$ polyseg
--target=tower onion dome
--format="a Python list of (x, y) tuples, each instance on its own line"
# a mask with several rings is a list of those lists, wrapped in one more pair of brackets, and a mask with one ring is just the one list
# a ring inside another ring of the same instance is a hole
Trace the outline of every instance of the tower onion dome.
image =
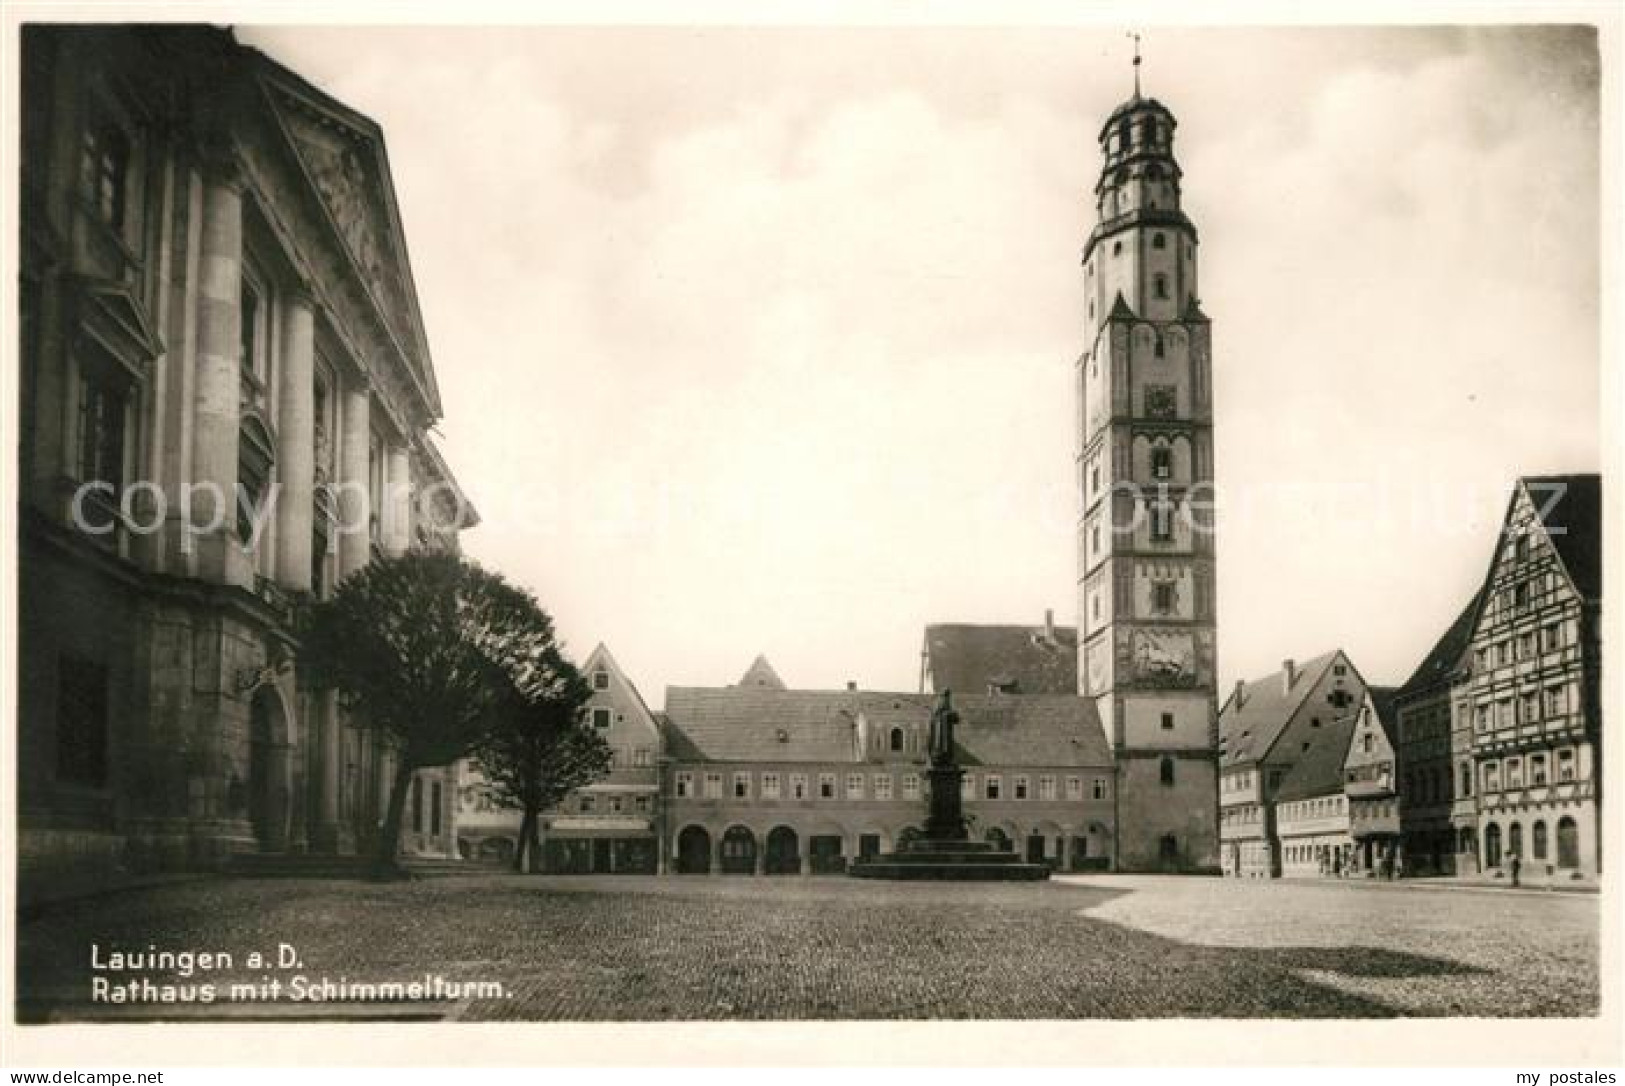
[(1170, 110), (1156, 99), (1142, 97), (1137, 93), (1110, 113), (1098, 136), (1104, 160), (1095, 189), (1097, 225), (1084, 248), (1084, 261), (1098, 241), (1129, 228), (1156, 225), (1175, 227), (1195, 238), (1196, 230), (1180, 208), (1182, 172), (1172, 152), (1176, 119)]

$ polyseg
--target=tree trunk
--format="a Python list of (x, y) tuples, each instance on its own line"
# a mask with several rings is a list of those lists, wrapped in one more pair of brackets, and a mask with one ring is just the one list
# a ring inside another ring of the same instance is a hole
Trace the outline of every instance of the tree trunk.
[(397, 857), (399, 835), (403, 819), (404, 809), (414, 768), (403, 756), (395, 772), (385, 821), (381, 831), (374, 863), (374, 872), (377, 877), (389, 877), (400, 873)]
[(536, 821), (536, 813), (532, 808), (526, 807), (522, 816), (514, 864), (516, 872), (527, 875), (531, 869), (531, 859)]

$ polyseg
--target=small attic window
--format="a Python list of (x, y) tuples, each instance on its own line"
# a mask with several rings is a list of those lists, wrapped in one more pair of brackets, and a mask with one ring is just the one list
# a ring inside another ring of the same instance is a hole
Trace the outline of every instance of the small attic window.
[(1301, 749), (1303, 752), (1307, 752), (1310, 748), (1311, 744), (1308, 742), (1303, 742)]
[(1311, 727), (1317, 729), (1321, 726), (1321, 722), (1319, 717), (1312, 717), (1311, 722)]
[(776, 730), (776, 738), (779, 743), (787, 743), (789, 739), (789, 735), (786, 729), (781, 728)]

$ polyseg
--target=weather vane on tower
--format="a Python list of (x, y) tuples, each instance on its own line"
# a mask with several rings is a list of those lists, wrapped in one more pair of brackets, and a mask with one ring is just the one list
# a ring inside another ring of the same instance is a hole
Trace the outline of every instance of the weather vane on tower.
[(1141, 55), (1140, 50), (1141, 35), (1137, 32), (1130, 32), (1126, 35), (1133, 39), (1134, 43), (1133, 69), (1134, 75), (1134, 95), (1137, 99), (1141, 94), (1140, 78)]

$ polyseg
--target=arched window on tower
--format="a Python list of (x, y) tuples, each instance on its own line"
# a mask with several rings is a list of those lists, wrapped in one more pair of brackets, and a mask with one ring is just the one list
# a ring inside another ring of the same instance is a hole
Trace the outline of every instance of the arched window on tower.
[(895, 727), (890, 730), (889, 743), (890, 750), (894, 752), (901, 752), (904, 748), (904, 736), (901, 728)]
[(1166, 275), (1159, 274), (1154, 277), (1153, 285), (1155, 297), (1159, 299), (1166, 299), (1168, 296), (1168, 285)]
[(1159, 775), (1161, 784), (1165, 786), (1171, 786), (1175, 784), (1175, 763), (1173, 757), (1165, 756), (1160, 759)]
[(1131, 123), (1128, 118), (1122, 118), (1118, 126), (1118, 141), (1120, 153), (1127, 153), (1130, 148), (1132, 139)]
[(1156, 250), (1162, 250), (1166, 248), (1166, 236), (1160, 231), (1153, 234), (1152, 243), (1152, 248)]

